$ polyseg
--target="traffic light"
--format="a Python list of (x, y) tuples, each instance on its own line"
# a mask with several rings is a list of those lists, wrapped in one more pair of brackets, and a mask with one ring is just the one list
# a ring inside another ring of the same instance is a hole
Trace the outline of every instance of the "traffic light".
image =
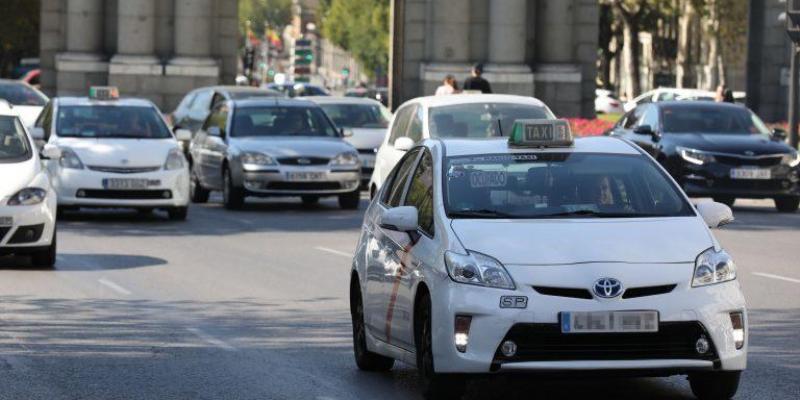
[(308, 65), (313, 62), (313, 53), (312, 49), (308, 48), (304, 48), (300, 49), (295, 49), (295, 64)]
[(314, 60), (313, 41), (310, 39), (297, 39), (294, 43), (294, 47), (292, 63), (293, 70), (292, 71), (294, 76), (293, 79), (296, 82), (309, 82), (312, 71), (312, 67)]

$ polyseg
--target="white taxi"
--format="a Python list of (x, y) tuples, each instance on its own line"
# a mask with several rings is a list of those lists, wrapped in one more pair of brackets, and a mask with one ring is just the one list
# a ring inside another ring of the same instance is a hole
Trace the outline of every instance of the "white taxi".
[(34, 142), (23, 126), (17, 115), (8, 110), (0, 110), (0, 178), (0, 244), (0, 256), (13, 254), (18, 255), (31, 255), (34, 266), (41, 267), (52, 267), (56, 260), (56, 206), (57, 196), (50, 184), (47, 172), (43, 167)]
[[(59, 210), (86, 207), (108, 207), (133, 208), (145, 211), (164, 208), (172, 220), (184, 220), (187, 215), (190, 183), (188, 166), (178, 141), (191, 138), (173, 136), (157, 107), (149, 99), (120, 99), (116, 88), (96, 87), (91, 89), (89, 98), (65, 97), (54, 98), (45, 108), (34, 129), (46, 140), (46, 149), (57, 148), (61, 157), (48, 163), (54, 187), (58, 194)], [(176, 135), (190, 136), (189, 131), (177, 130)]]
[(484, 94), (460, 94), (456, 95), (422, 97), (410, 100), (399, 107), (395, 113), (386, 135), (376, 155), (374, 170), (368, 186), (372, 197), (381, 188), (389, 173), (403, 155), (418, 142), (431, 138), (488, 138), (506, 136), (517, 119), (531, 119), (554, 118), (552, 111), (541, 101), (536, 98), (512, 95)]
[(705, 202), (694, 205), (657, 162), (631, 142), (605, 136), (573, 140), (567, 122), (558, 120), (525, 120), (516, 122), (509, 138), (478, 140), (450, 139), (426, 140), (406, 153), (369, 206), (351, 270), (350, 298), (356, 363), (363, 370), (389, 370), (396, 359), (417, 366), (426, 398), (458, 397), (469, 374), (512, 373), (594, 373), (611, 371), (643, 376), (688, 375), (693, 393), (701, 399), (726, 399), (734, 395), (747, 358), (747, 313), (734, 262), (708, 230), (733, 221), (731, 210), (721, 203)]

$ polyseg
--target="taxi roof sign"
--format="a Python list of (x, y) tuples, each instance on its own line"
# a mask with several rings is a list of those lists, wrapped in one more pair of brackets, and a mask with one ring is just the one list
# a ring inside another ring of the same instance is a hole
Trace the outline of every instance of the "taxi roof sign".
[(524, 119), (520, 120), (516, 120), (513, 126), (511, 134), (509, 137), (509, 145), (515, 147), (571, 147), (574, 143), (574, 139), (568, 121), (560, 119)]
[(115, 100), (119, 99), (119, 91), (117, 87), (111, 86), (94, 86), (89, 88), (89, 98), (95, 100)]

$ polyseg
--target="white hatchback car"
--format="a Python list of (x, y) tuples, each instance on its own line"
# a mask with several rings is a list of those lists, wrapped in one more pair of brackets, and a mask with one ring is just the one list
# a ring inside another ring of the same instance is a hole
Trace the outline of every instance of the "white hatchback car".
[(375, 166), (369, 185), (371, 198), (381, 188), (389, 173), (403, 155), (416, 143), (429, 138), (489, 138), (507, 135), (516, 119), (528, 119), (554, 118), (552, 111), (542, 102), (536, 98), (510, 95), (484, 94), (458, 94), (460, 95), (422, 97), (410, 100), (398, 108), (376, 157)]
[[(157, 107), (147, 99), (118, 99), (115, 88), (93, 88), (90, 93), (103, 93), (88, 98), (66, 97), (54, 98), (45, 108), (33, 129), (46, 141), (45, 151), (56, 148), (60, 154), (59, 159), (47, 163), (58, 198), (59, 210), (86, 207), (136, 208), (140, 210), (165, 209), (173, 220), (184, 220), (187, 216), (190, 183), (188, 165), (178, 141), (168, 127)], [(177, 130), (178, 140), (190, 140), (191, 133), (184, 130)]]
[(665, 88), (661, 87), (644, 93), (624, 104), (624, 111), (627, 112), (632, 110), (641, 104), (655, 102), (680, 100), (699, 101), (713, 101), (716, 93), (699, 89), (677, 88)]
[(572, 140), (566, 121), (518, 121), (510, 139), (468, 140), (455, 139), (427, 140), (407, 152), (367, 209), (351, 272), (350, 297), (356, 363), (363, 370), (389, 370), (396, 359), (417, 366), (426, 398), (457, 398), (464, 387), (462, 379), (470, 374), (550, 372), (584, 374), (611, 372), (643, 376), (688, 375), (694, 394), (701, 399), (727, 399), (735, 394), (747, 357), (747, 313), (734, 262), (709, 231), (733, 220), (729, 207), (711, 201), (694, 206), (662, 167), (633, 143), (605, 136)]
[(41, 267), (52, 267), (56, 260), (56, 228), (55, 224), (57, 196), (50, 184), (46, 169), (43, 168), (36, 146), (18, 117), (13, 112), (0, 110), (0, 241), (0, 256), (12, 254), (21, 255), (31, 255), (34, 266)]

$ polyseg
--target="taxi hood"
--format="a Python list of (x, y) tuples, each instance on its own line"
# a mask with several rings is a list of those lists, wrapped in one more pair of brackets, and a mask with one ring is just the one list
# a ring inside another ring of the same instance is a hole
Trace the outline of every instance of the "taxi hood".
[(352, 136), (345, 137), (345, 140), (357, 149), (376, 149), (381, 146), (385, 137), (387, 130), (386, 128), (344, 128), (352, 131)]
[(72, 149), (78, 156), (84, 165), (120, 167), (153, 167), (163, 165), (170, 150), (179, 146), (176, 140), (172, 138), (164, 139), (136, 139), (102, 138), (98, 139), (88, 138), (59, 138), (58, 146)]
[(510, 220), (454, 219), (451, 226), (465, 248), (492, 256), (507, 265), (547, 265), (595, 262), (646, 263), (694, 263), (697, 255), (715, 244), (704, 223), (698, 217), (669, 217), (667, 218), (615, 219)]
[(4, 204), (7, 198), (15, 194), (20, 190), (28, 186), (34, 179), (41, 169), (38, 158), (32, 157), (24, 162), (6, 163), (0, 163), (0, 190), (0, 204)]

